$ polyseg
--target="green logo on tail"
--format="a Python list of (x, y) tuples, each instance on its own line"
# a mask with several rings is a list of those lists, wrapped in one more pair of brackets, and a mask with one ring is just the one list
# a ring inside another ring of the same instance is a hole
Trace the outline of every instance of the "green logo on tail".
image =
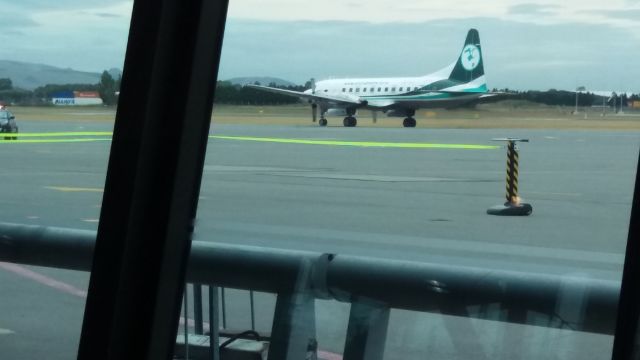
[(478, 65), (480, 61), (481, 56), (478, 47), (472, 44), (464, 46), (460, 59), (462, 65), (465, 70), (470, 71), (474, 70)]

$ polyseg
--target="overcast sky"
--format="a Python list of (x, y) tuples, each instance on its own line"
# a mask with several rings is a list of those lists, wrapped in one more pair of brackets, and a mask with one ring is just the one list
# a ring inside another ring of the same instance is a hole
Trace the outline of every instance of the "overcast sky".
[[(219, 78), (223, 79), (239, 76), (275, 76), (301, 84), (310, 78), (378, 76), (414, 76), (427, 74), (449, 64), (458, 57), (468, 28), (474, 27), (480, 31), (486, 73), (490, 87), (524, 89), (571, 89), (583, 85), (590, 89), (640, 92), (640, 0), (601, 0), (529, 1), (488, 0), (442, 1), (406, 0), (398, 1), (376, 0), (331, 0), (315, 1), (293, 0), (231, 0)], [(70, 0), (0, 0), (0, 59), (40, 63), (86, 71), (99, 71), (113, 67), (122, 67), (132, 5), (132, 1)]]

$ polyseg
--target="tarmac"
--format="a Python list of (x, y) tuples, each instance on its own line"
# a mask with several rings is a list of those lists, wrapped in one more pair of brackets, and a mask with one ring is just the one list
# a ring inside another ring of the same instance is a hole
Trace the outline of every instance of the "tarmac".
[[(639, 148), (640, 131), (612, 131), (394, 128), (243, 125), (213, 125), (207, 154), (196, 226), (195, 240), (463, 265), (614, 280), (621, 276)], [(0, 177), (4, 191), (0, 199), (1, 221), (89, 229), (96, 229), (110, 146), (109, 135), (78, 135), (78, 132), (105, 133), (112, 131), (110, 123), (37, 121), (20, 123), (23, 142), (0, 142), (3, 167)], [(613, 338), (606, 336), (402, 311), (392, 311), (386, 358), (493, 358), (608, 358)], [(69, 359), (75, 356), (89, 274), (52, 269), (0, 266), (0, 307), (0, 349), (11, 358)], [(487, 208), (505, 202), (506, 148), (491, 138), (524, 137), (531, 141), (520, 145), (519, 196), (534, 208), (528, 217), (501, 217), (486, 215)], [(348, 316), (348, 304), (321, 301), (317, 309), (320, 347), (332, 352), (341, 353)], [(238, 321), (234, 328), (247, 326), (246, 294), (231, 290), (227, 317)], [(256, 304), (262, 311), (257, 317), (258, 328), (269, 330), (274, 295), (257, 293)], [(464, 334), (472, 329), (481, 335), (474, 341)]]

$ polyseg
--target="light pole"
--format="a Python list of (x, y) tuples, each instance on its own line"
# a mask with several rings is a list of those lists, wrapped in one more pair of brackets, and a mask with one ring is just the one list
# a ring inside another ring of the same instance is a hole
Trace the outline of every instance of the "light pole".
[(580, 86), (576, 88), (576, 96), (575, 107), (574, 114), (578, 114), (578, 96), (580, 91), (584, 91), (587, 89), (583, 86)]

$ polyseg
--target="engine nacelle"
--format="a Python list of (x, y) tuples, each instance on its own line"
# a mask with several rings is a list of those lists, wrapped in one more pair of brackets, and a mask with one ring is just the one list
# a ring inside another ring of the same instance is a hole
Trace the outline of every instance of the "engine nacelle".
[(347, 114), (346, 109), (342, 108), (331, 108), (327, 110), (326, 115), (329, 116), (346, 116)]

